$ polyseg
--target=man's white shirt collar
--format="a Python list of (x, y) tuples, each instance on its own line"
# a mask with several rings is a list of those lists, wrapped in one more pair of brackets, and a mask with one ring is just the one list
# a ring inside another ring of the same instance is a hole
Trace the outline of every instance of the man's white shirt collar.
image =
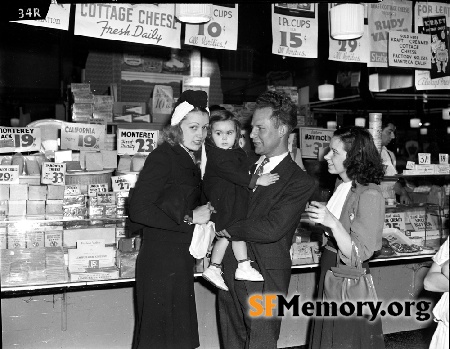
[[(270, 172), (290, 153), (286, 152), (282, 154), (277, 156), (270, 157), (268, 163), (264, 165), (263, 171), (262, 175)], [(266, 157), (265, 155), (262, 155), (256, 163), (256, 168), (260, 167), (259, 166)]]

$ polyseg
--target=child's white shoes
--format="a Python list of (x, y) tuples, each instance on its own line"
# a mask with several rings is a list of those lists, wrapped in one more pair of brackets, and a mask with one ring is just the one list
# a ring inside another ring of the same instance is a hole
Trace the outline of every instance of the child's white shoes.
[(202, 277), (204, 278), (218, 288), (227, 291), (229, 290), (225, 283), (223, 278), (222, 276), (222, 272), (221, 268), (211, 265), (203, 272)]
[(250, 265), (250, 260), (247, 261), (238, 263), (238, 267), (236, 270), (235, 275), (235, 279), (237, 280), (254, 281), (264, 281), (264, 279), (262, 275), (254, 268)]

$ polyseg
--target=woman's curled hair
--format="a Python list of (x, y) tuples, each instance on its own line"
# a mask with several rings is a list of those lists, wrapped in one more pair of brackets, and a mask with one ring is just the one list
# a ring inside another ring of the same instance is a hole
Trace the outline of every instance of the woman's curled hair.
[(347, 176), (353, 181), (356, 181), (362, 185), (366, 185), (370, 183), (379, 184), (384, 176), (384, 166), (382, 162), (381, 156), (374, 143), (373, 138), (367, 129), (356, 126), (352, 126), (350, 127), (344, 127), (339, 129), (334, 132), (334, 136), (339, 138), (343, 142), (345, 151), (347, 152), (347, 157), (343, 164), (346, 169)]

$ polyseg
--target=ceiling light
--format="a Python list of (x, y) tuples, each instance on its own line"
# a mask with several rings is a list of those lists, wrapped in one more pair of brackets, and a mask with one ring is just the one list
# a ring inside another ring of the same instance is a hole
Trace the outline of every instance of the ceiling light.
[(332, 38), (336, 40), (348, 40), (360, 38), (364, 33), (364, 5), (359, 3), (353, 4), (345, 3), (333, 6), (330, 11), (330, 26), (331, 28), (330, 33)]
[(360, 118), (355, 118), (355, 126), (365, 127), (366, 122), (365, 118), (359, 117)]
[(450, 107), (448, 108), (446, 108), (442, 110), (442, 119), (445, 120), (450, 120)]
[(421, 124), (421, 120), (418, 118), (414, 118), (410, 119), (410, 127), (413, 128), (419, 128)]
[(333, 100), (334, 98), (334, 85), (328, 84), (325, 80), (325, 84), (321, 85), (318, 86), (318, 96), (319, 100), (324, 101)]
[(194, 4), (187, 3), (183, 4), (176, 4), (176, 16), (180, 22), (190, 23), (197, 24), (201, 23), (205, 23), (211, 20), (212, 16), (212, 4)]
[(420, 130), (420, 134), (423, 135), (427, 135), (428, 132), (426, 131), (428, 131), (427, 128), (421, 128)]

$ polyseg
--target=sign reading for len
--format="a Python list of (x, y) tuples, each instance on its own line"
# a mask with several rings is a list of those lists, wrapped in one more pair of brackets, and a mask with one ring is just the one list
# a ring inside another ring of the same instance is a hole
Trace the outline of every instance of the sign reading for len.
[(42, 170), (41, 183), (44, 184), (60, 185), (64, 186), (65, 182), (66, 164), (64, 163), (58, 163), (44, 162), (42, 165)]
[(105, 125), (100, 125), (76, 123), (65, 123), (61, 130), (61, 149), (82, 150), (97, 150), (104, 149)]
[(147, 155), (155, 149), (157, 145), (158, 135), (159, 131), (155, 130), (141, 129), (119, 129), (117, 136), (117, 149), (118, 155), (122, 155), (127, 154), (132, 155), (138, 153), (138, 154)]
[(15, 152), (20, 152), (39, 151), (41, 144), (41, 132), (40, 128), (16, 127), (0, 127), (0, 153)]
[(1, 165), (0, 168), (0, 185), (5, 184), (18, 184), (19, 182), (19, 165)]

